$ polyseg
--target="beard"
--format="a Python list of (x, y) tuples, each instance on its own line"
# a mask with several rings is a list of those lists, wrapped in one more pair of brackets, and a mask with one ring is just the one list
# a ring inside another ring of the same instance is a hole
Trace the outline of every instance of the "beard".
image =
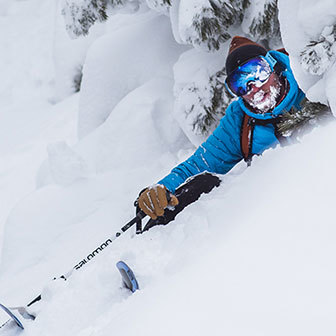
[(274, 86), (270, 86), (268, 93), (261, 89), (257, 92), (255, 94), (248, 102), (251, 107), (256, 110), (256, 113), (260, 113), (263, 114), (271, 110), (276, 106), (280, 93), (281, 89), (279, 85)]

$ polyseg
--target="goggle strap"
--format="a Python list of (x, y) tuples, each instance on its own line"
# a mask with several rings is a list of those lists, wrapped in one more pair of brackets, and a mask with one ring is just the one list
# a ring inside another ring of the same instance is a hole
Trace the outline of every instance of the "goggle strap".
[(224, 83), (225, 87), (230, 94), (234, 97), (238, 96), (234, 93), (232, 91), (229, 87), (229, 86), (226, 81), (225, 79)]
[(267, 62), (271, 65), (272, 69), (274, 69), (274, 67), (277, 62), (277, 61), (268, 51), (267, 53), (264, 57)]

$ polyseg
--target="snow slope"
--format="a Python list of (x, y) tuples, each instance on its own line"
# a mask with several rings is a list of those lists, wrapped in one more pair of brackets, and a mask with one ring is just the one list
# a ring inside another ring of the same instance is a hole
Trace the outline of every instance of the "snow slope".
[[(291, 147), (267, 152), (252, 168), (237, 176), (230, 174), (221, 187), (189, 208), (167, 227), (158, 227), (140, 236), (133, 236), (131, 231), (116, 241), (110, 249), (66, 282), (50, 283), (44, 289), (44, 299), (37, 309), (42, 311), (34, 323), (28, 323), (26, 333), (30, 335), (108, 335), (112, 331), (124, 335), (179, 334), (203, 334), (261, 335), (334, 334), (335, 294), (336, 274), (333, 265), (335, 230), (333, 216), (334, 194), (333, 163), (329, 155), (333, 148), (335, 125), (329, 125), (306, 137), (303, 143)], [(19, 227), (22, 218), (36, 218), (49, 219), (48, 230), (42, 226), (33, 231), (39, 233), (35, 241), (25, 242), (25, 248), (32, 253), (39, 253), (31, 247), (36, 246), (40, 252), (40, 259), (29, 264), (27, 254), (20, 263), (21, 270), (9, 269), (10, 278), (6, 279), (6, 290), (14, 284), (17, 292), (6, 301), (32, 298), (52, 274), (61, 274), (132, 217), (130, 201), (129, 191), (118, 202), (112, 191), (113, 177), (112, 173), (89, 181), (84, 181), (65, 189), (57, 187), (43, 189), (19, 205), (11, 215), (10, 225)], [(132, 296), (120, 289), (120, 279), (113, 265), (120, 259), (126, 260), (134, 268), (142, 289)], [(18, 283), (16, 276), (25, 279)]]
[(61, 130), (61, 137), (72, 143), (75, 139), (75, 121), (79, 96), (74, 96), (56, 106), (52, 105), (53, 98), (52, 87), (54, 73), (52, 57), (53, 26), (46, 23), (54, 21), (54, 4), (52, 0), (40, 2), (35, 0), (33, 1), (25, 1), (1, 2), (0, 23), (0, 70), (1, 74), (0, 89), (1, 112), (0, 141), (0, 239), (1, 242), (4, 223), (11, 209), (17, 201), (29, 192), (35, 189), (35, 178), (36, 172), (46, 154), (46, 143), (59, 140)]
[[(27, 321), (24, 335), (144, 335), (300, 335), (335, 335), (335, 288), (336, 272), (333, 266), (335, 251), (334, 189), (334, 164), (335, 123), (316, 129), (298, 144), (286, 148), (267, 151), (261, 158), (256, 158), (251, 168), (245, 170), (243, 164), (224, 177), (220, 187), (188, 208), (172, 223), (164, 227), (156, 227), (142, 235), (135, 235), (132, 229), (113, 243), (107, 250), (68, 280), (50, 281), (54, 277), (64, 273), (109, 237), (134, 216), (133, 202), (141, 188), (158, 180), (192, 151), (192, 146), (172, 119), (172, 82), (170, 76), (161, 76), (148, 81), (128, 94), (113, 110), (106, 122), (76, 144), (74, 139), (78, 99), (76, 95), (56, 105), (50, 105), (46, 91), (48, 79), (39, 87), (30, 72), (22, 74), (24, 81), (7, 83), (5, 88), (10, 91), (14, 88), (28, 94), (1, 102), (1, 112), (5, 121), (0, 126), (0, 134), (6, 136), (7, 146), (1, 146), (1, 200), (2, 229), (5, 222), (0, 270), (0, 301), (10, 305), (24, 304), (43, 291), (43, 300), (33, 308), (39, 314), (35, 322)], [(141, 290), (131, 296), (122, 286), (114, 264), (121, 259), (127, 261), (137, 275)], [(32, 18), (33, 8), (27, 16), (27, 2), (18, 1), (0, 21), (4, 28), (19, 12), (32, 26), (39, 23), (47, 26), (49, 20), (43, 14)], [(8, 68), (2, 67), (6, 78), (11, 78), (10, 69), (23, 60), (18, 52), (12, 60), (4, 53)], [(2, 335), (18, 335), (19, 331), (11, 327), (0, 330)], [(15, 29), (17, 44), (25, 42), (23, 31)], [(40, 62), (47, 62), (50, 58), (41, 52)], [(11, 46), (9, 35), (0, 40)], [(37, 175), (40, 189), (35, 189), (34, 180)], [(28, 52), (33, 53), (35, 49), (27, 47)]]
[(116, 15), (112, 21), (114, 25), (109, 28), (109, 33), (100, 38), (89, 50), (83, 70), (83, 78), (81, 91), (80, 108), (78, 123), (78, 132), (79, 138), (83, 138), (93, 130), (103, 124), (119, 101), (132, 91), (155, 76), (163, 76), (172, 77), (172, 67), (178, 57), (186, 48), (175, 43), (171, 32), (169, 19), (165, 16), (159, 15), (154, 12), (147, 12), (136, 15), (136, 19), (131, 15)]

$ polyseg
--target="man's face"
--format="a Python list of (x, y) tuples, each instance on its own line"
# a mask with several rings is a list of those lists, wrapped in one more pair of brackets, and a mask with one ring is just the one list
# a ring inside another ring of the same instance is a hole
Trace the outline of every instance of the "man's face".
[(277, 103), (280, 96), (281, 84), (279, 76), (273, 71), (269, 78), (261, 85), (257, 85), (253, 82), (250, 83), (251, 89), (247, 94), (242, 97), (249, 105), (255, 109), (257, 113), (265, 113), (276, 106)]

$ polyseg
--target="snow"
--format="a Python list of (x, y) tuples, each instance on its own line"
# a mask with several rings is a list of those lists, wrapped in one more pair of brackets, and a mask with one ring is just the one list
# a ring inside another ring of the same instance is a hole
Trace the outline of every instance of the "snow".
[[(75, 138), (75, 125), (72, 121), (76, 114), (78, 96), (74, 96), (57, 105), (52, 105), (53, 97), (51, 88), (53, 75), (52, 50), (52, 43), (53, 29), (45, 22), (53, 22), (54, 17), (53, 8), (53, 1), (42, 1), (18, 2), (7, 3), (6, 16), (0, 16), (1, 36), (0, 70), (2, 75), (0, 83), (1, 121), (0, 143), (1, 159), (1, 194), (0, 239), (2, 235), (4, 223), (11, 209), (20, 198), (35, 189), (35, 173), (46, 154), (46, 144), (50, 141), (55, 141), (59, 139), (59, 130), (62, 129), (62, 137), (73, 143)], [(25, 13), (30, 13), (29, 17)]]
[(172, 66), (176, 61), (180, 53), (186, 49), (175, 43), (171, 33), (169, 19), (165, 16), (149, 12), (138, 15), (138, 19), (134, 22), (131, 15), (123, 15), (123, 18), (116, 21), (116, 26), (126, 26), (116, 30), (111, 27), (111, 33), (105, 35), (96, 41), (88, 53), (83, 71), (83, 76), (78, 132), (81, 139), (104, 122), (108, 117), (118, 102), (134, 89), (156, 76), (172, 76)]
[(180, 16), (179, 18), (180, 13), (179, 11), (181, 0), (176, 0), (172, 2), (172, 5), (169, 11), (170, 19), (171, 21), (172, 31), (174, 38), (177, 42), (181, 44), (184, 43), (180, 35), (179, 30), (179, 26)]
[[(135, 216), (133, 202), (141, 189), (156, 182), (192, 152), (194, 147), (174, 118), (174, 95), (182, 85), (183, 76), (203, 76), (198, 60), (205, 56), (200, 52), (189, 51), (180, 58), (172, 76), (173, 64), (185, 49), (171, 49), (156, 63), (158, 71), (164, 58), (170, 65), (139, 81), (110, 105), (104, 122), (93, 127), (85, 137), (77, 140), (78, 107), (83, 108), (83, 97), (94, 84), (88, 80), (86, 90), (55, 103), (55, 79), (58, 75), (52, 63), (54, 33), (49, 24), (56, 14), (53, 0), (31, 0), (27, 1), (2, 2), (0, 22), (2, 34), (0, 38), (1, 55), (0, 194), (1, 207), (0, 230), (1, 239), (0, 302), (10, 305), (23, 305), (42, 292), (42, 301), (31, 309), (39, 314), (35, 321), (25, 321), (26, 330), (22, 333), (10, 326), (0, 330), (2, 335), (77, 335), (81, 336), (130, 335), (274, 335), (335, 335), (335, 272), (334, 264), (336, 229), (334, 223), (334, 165), (335, 122), (316, 129), (296, 145), (267, 151), (247, 170), (243, 164), (224, 176), (222, 185), (183, 211), (174, 222), (164, 227), (156, 227), (141, 235), (135, 235), (133, 227), (66, 281), (50, 279), (65, 273)], [(134, 269), (141, 289), (132, 295), (121, 286), (120, 277), (114, 265), (119, 260), (124, 260)], [(165, 44), (159, 38), (174, 47), (168, 33), (164, 16), (153, 16), (154, 27), (163, 29), (152, 51)], [(109, 41), (109, 31), (89, 46), (88, 54), (98, 56), (98, 50), (105, 51), (102, 41)], [(330, 68), (326, 77), (327, 96), (333, 89), (333, 74)], [(221, 60), (218, 53), (209, 67), (218, 67)], [(121, 86), (125, 77), (121, 67), (118, 79)], [(138, 23), (146, 25), (143, 14), (139, 12)], [(148, 57), (143, 57), (144, 64), (149, 64)], [(84, 48), (77, 51), (83, 56)]]
[(83, 158), (79, 155), (64, 141), (49, 144), (47, 148), (48, 156), (49, 170), (56, 184), (64, 185), (68, 185), (72, 184), (79, 179), (82, 179), (88, 176), (89, 172), (88, 166)]

